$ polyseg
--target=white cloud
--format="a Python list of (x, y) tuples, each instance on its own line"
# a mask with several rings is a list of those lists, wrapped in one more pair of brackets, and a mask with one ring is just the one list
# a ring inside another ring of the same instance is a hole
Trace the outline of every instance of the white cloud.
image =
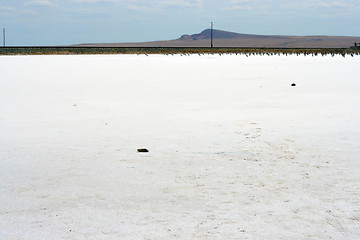
[(37, 13), (35, 11), (31, 10), (25, 10), (17, 9), (13, 7), (7, 6), (0, 6), (0, 11), (1, 15), (0, 16), (10, 17), (24, 15), (36, 15)]
[(9, 12), (13, 11), (17, 11), (16, 10), (14, 7), (0, 6), (0, 10), (5, 11), (11, 11)]
[(338, 8), (350, 9), (359, 8), (360, 4), (360, 0), (309, 0), (304, 0), (300, 1), (285, 1), (278, 4), (285, 8), (291, 8), (295, 9), (304, 8), (323, 9)]
[(304, 6), (315, 7), (331, 8), (332, 7), (351, 7), (351, 5), (343, 2), (335, 1), (330, 1), (314, 0), (304, 1), (303, 4)]
[(71, 2), (82, 3), (94, 3), (107, 2), (118, 3), (131, 2), (135, 2), (132, 0), (128, 1), (122, 0), (70, 0)]
[(235, 5), (236, 6), (232, 6), (221, 8), (221, 10), (231, 11), (236, 10), (252, 10), (252, 7), (249, 6)]
[(159, 1), (158, 5), (159, 4), (161, 6), (171, 6), (188, 7), (198, 7), (202, 5), (202, 0), (168, 0), (162, 0), (164, 1)]
[(80, 14), (95, 14), (100, 12), (91, 8), (81, 8), (79, 9), (66, 9), (66, 11)]
[(67, 0), (73, 3), (84, 4), (91, 4), (104, 3), (113, 4), (121, 7), (131, 11), (153, 12), (154, 11), (166, 11), (163, 9), (172, 8), (197, 8), (202, 7), (203, 0), (157, 0), (153, 1), (141, 0)]
[(25, 5), (29, 5), (42, 6), (54, 6), (54, 2), (53, 4), (50, 0), (32, 0), (34, 1), (29, 1), (25, 2)]
[(136, 9), (141, 9), (144, 7), (148, 8), (149, 7), (162, 6), (166, 7), (170, 6), (187, 7), (198, 7), (202, 5), (203, 0), (158, 0), (154, 1), (138, 0), (70, 0), (71, 2), (82, 3), (106, 3), (104, 2), (113, 3), (119, 3), (128, 6), (129, 9), (138, 10)]
[(249, 3), (252, 1), (246, 0), (230, 0), (230, 3), (233, 4), (242, 4)]
[(299, 15), (310, 14), (314, 12), (321, 14), (325, 14), (327, 13), (332, 14), (336, 13), (340, 14), (344, 14), (345, 11), (352, 13), (360, 9), (360, 0), (303, 0), (299, 1), (291, 0), (225, 0), (220, 4), (218, 5), (220, 10), (225, 11), (237, 11), (241, 12), (248, 11), (258, 14), (268, 15), (281, 14), (281, 16), (288, 15), (292, 16)]
[(131, 4), (127, 6), (127, 9), (135, 11), (149, 10), (150, 9), (146, 6), (137, 5), (133, 4)]
[(220, 9), (222, 10), (230, 11), (239, 10), (252, 10), (253, 8), (252, 6), (252, 2), (248, 0), (229, 0), (227, 4), (223, 4), (227, 6), (224, 7)]

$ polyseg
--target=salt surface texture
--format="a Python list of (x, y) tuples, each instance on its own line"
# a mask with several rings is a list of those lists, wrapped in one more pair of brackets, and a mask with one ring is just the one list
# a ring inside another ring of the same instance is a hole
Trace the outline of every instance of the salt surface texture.
[[(0, 62), (0, 239), (165, 239), (360, 239), (360, 127), (360, 57), (259, 56), (211, 55), (173, 56), (151, 55), (86, 55), (80, 56), (1, 56)], [(150, 153), (138, 153), (137, 148), (148, 148)]]

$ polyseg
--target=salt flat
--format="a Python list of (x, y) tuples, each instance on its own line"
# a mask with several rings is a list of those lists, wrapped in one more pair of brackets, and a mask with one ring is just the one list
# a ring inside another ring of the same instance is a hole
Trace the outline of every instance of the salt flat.
[[(0, 56), (0, 239), (132, 239), (227, 239), (360, 239), (360, 234), (360, 57), (261, 56), (211, 55), (172, 56), (154, 55), (83, 55), (79, 56)], [(149, 148), (150, 153), (137, 153), (136, 148)]]

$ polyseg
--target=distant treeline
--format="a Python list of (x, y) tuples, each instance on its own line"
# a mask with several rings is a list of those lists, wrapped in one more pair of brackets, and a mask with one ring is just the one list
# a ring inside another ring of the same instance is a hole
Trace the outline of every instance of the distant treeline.
[(328, 55), (341, 55), (345, 57), (347, 55), (351, 56), (360, 55), (360, 51), (359, 48), (240, 48), (222, 47), (218, 48), (198, 47), (0, 47), (0, 55), (59, 55), (94, 54), (243, 54), (248, 56), (253, 55), (310, 55), (314, 56), (321, 55), (323, 56)]

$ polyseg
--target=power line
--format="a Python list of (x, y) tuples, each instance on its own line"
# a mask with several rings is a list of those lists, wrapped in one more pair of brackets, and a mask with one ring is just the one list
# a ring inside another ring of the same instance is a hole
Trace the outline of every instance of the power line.
[(211, 48), (213, 48), (213, 22), (211, 22)]

